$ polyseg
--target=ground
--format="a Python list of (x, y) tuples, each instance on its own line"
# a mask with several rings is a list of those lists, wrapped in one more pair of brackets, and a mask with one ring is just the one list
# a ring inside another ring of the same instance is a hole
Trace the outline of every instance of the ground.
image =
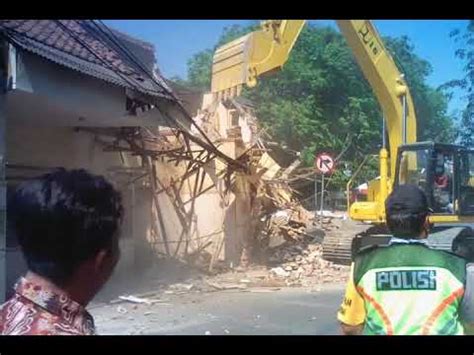
[(229, 290), (205, 293), (163, 294), (158, 297), (159, 302), (151, 304), (136, 304), (129, 302), (101, 304), (94, 304), (89, 310), (95, 319), (98, 332), (103, 335), (262, 335), (331, 335), (340, 334), (335, 316), (343, 295), (344, 285), (339, 283), (322, 285), (315, 288), (249, 288), (245, 290)]
[[(285, 334), (316, 335), (339, 334), (336, 314), (343, 297), (344, 286), (349, 274), (349, 267), (337, 265), (322, 259), (321, 237), (316, 232), (314, 237), (283, 245), (273, 250), (270, 265), (255, 264), (243, 269), (233, 269), (215, 274), (204, 273), (176, 260), (162, 259), (145, 272), (135, 273), (111, 280), (107, 286), (96, 298), (89, 308), (96, 321), (98, 333), (110, 335), (157, 334), (221, 335), (225, 334), (238, 335), (250, 334), (281, 335)], [(352, 222), (340, 221), (336, 227), (334, 222), (325, 232), (341, 233), (346, 225), (352, 230)], [(131, 295), (135, 297), (124, 299)]]

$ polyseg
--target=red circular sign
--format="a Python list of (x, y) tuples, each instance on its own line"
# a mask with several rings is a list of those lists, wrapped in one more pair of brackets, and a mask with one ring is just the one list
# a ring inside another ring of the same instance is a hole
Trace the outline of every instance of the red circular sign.
[(335, 162), (331, 155), (327, 153), (320, 153), (316, 158), (315, 162), (315, 166), (318, 171), (323, 174), (328, 174), (333, 172), (335, 168)]

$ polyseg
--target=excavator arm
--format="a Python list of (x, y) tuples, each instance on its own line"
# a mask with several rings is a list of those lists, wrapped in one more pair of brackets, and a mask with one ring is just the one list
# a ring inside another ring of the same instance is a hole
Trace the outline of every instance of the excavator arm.
[[(412, 99), (406, 83), (372, 23), (367, 20), (340, 20), (336, 22), (353, 52), (356, 60), (373, 90), (385, 117), (389, 140), (390, 150), (390, 174), (393, 178), (395, 173), (397, 148), (403, 143), (416, 143), (416, 118)], [(211, 91), (219, 98), (224, 98), (239, 95), (243, 84), (251, 87), (255, 86), (259, 76), (281, 69), (288, 57), (305, 23), (305, 20), (268, 20), (262, 22), (262, 28), (227, 44), (217, 49), (213, 59)], [(410, 166), (417, 163), (409, 162)]]
[(385, 118), (389, 140), (391, 161), (390, 168), (391, 176), (395, 176), (397, 149), (402, 144), (416, 143), (417, 139), (416, 117), (412, 98), (403, 76), (399, 71), (394, 61), (384, 45), (377, 31), (371, 22), (367, 20), (339, 20), (338, 25), (354, 54), (356, 60), (369, 83), (382, 109)]

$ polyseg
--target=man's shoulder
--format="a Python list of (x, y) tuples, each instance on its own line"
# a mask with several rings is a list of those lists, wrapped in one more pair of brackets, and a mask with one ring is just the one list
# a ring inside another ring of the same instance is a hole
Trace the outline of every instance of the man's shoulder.
[(355, 261), (360, 261), (370, 259), (380, 259), (383, 261), (388, 256), (393, 254), (398, 260), (403, 259), (415, 259), (420, 261), (424, 259), (435, 261), (436, 260), (440, 260), (445, 261), (445, 263), (453, 264), (464, 267), (467, 265), (467, 260), (460, 256), (452, 252), (439, 249), (435, 249), (426, 244), (410, 244), (375, 245), (368, 246), (359, 250), (355, 257)]
[(390, 246), (388, 245), (379, 245), (373, 244), (375, 245), (368, 245), (361, 248), (356, 251), (354, 256), (354, 260), (355, 264), (357, 264), (374, 258), (378, 258), (380, 256), (384, 254), (389, 250)]
[(419, 267), (427, 266), (432, 267), (437, 267), (448, 270), (463, 283), (465, 279), (467, 261), (463, 258), (453, 253), (447, 251), (431, 248), (427, 245), (419, 244), (394, 244), (387, 246), (375, 246), (362, 251), (355, 257), (354, 275), (357, 281), (367, 272), (372, 269), (406, 267), (406, 266)]
[(51, 313), (34, 303), (20, 297), (15, 296), (0, 306), (0, 329), (2, 335), (80, 335), (80, 332), (66, 323), (57, 315)]
[(375, 244), (373, 245), (368, 245), (360, 248), (356, 251), (355, 256), (356, 260), (358, 257), (359, 259), (367, 256), (375, 252), (375, 251), (382, 250), (388, 246), (381, 245), (377, 245)]

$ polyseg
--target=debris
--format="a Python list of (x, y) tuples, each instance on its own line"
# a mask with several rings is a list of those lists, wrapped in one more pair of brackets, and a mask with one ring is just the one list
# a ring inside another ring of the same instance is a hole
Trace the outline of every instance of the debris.
[(135, 297), (144, 299), (151, 298), (156, 298), (158, 294), (158, 292), (156, 289), (155, 291), (145, 292), (146, 293), (136, 294), (134, 295)]
[(279, 265), (269, 270), (269, 277), (273, 277), (277, 280), (284, 280), (286, 286), (311, 286), (323, 283), (328, 283), (346, 281), (349, 274), (349, 266), (337, 265), (323, 259), (322, 254), (322, 245), (305, 240), (301, 241), (295, 241), (291, 243), (287, 243), (281, 247), (272, 249), (270, 254), (272, 262)]
[(318, 211), (315, 213), (319, 216), (324, 217), (335, 218), (344, 219), (345, 214), (336, 214), (330, 211), (324, 210), (322, 211)]
[(144, 315), (145, 316), (147, 316), (152, 315), (157, 313), (153, 312), (147, 311), (149, 312), (145, 312)]
[[(154, 152), (147, 155), (147, 173), (152, 190), (156, 217), (152, 232), (158, 245), (163, 245), (165, 254), (179, 259), (186, 255), (186, 263), (211, 271), (219, 267), (221, 251), (224, 247), (224, 233), (218, 232), (212, 240), (203, 244), (186, 241), (191, 237), (197, 215), (194, 211), (195, 200), (209, 188), (203, 189), (203, 182), (210, 179), (216, 188), (223, 206), (229, 206), (232, 199), (236, 198), (235, 191), (247, 192), (246, 184), (252, 187), (249, 191), (249, 230), (244, 232), (245, 238), (239, 266), (231, 263), (231, 270), (244, 272), (236, 275), (232, 283), (208, 282), (204, 290), (247, 290), (247, 286), (264, 284), (276, 287), (303, 285), (311, 286), (319, 283), (341, 281), (348, 275), (348, 268), (340, 268), (322, 260), (322, 250), (319, 244), (326, 232), (336, 228), (343, 222), (343, 215), (325, 211), (315, 218), (314, 213), (307, 210), (296, 199), (289, 182), (313, 178), (314, 172), (310, 169), (305, 174), (299, 158), (286, 168), (282, 168), (271, 154), (272, 150), (267, 148), (269, 136), (260, 132), (253, 109), (233, 101), (229, 104), (216, 103), (211, 105), (204, 103), (196, 118), (197, 125), (202, 129), (201, 135), (208, 135), (213, 141), (219, 139), (238, 139), (245, 147), (245, 156), (239, 158), (239, 164), (227, 163), (233, 168), (244, 164), (246, 168), (238, 173), (240, 182), (231, 183), (235, 176), (232, 169), (225, 169), (221, 175), (207, 165), (209, 155), (189, 153), (191, 148), (188, 136), (178, 131), (171, 130), (174, 139), (146, 128), (140, 135), (143, 142), (135, 142), (147, 152)], [(173, 256), (168, 249), (168, 240), (159, 210), (157, 195), (164, 192), (172, 202), (183, 231)], [(176, 166), (187, 166), (185, 175), (178, 174), (171, 177), (157, 176), (155, 163), (157, 155), (176, 162)], [(250, 130), (252, 139), (243, 141), (241, 127), (215, 130), (216, 123), (233, 109), (232, 116), (237, 113), (239, 125), (244, 122)], [(247, 274), (250, 254), (270, 263), (273, 269), (263, 271), (257, 276)], [(202, 289), (199, 284), (183, 282), (170, 286), (163, 294), (178, 295)], [(149, 298), (155, 295), (157, 291), (133, 296), (123, 296), (111, 303), (124, 302), (154, 304)], [(227, 193), (216, 187), (225, 181)], [(195, 188), (183, 194), (182, 188), (189, 185)], [(249, 292), (269, 292), (261, 290), (253, 290)], [(194, 173), (192, 181), (187, 181)], [(200, 244), (197, 249), (191, 246)], [(183, 200), (185, 194), (187, 202)]]
[(181, 291), (189, 291), (194, 288), (194, 284), (190, 284), (178, 283), (177, 284), (171, 285), (170, 288), (174, 290)]
[(226, 334), (230, 334), (230, 331), (226, 329), (224, 329), (224, 333)]
[(246, 285), (234, 284), (220, 284), (208, 281), (206, 283), (210, 286), (215, 288), (219, 290), (241, 289), (246, 289), (247, 287)]
[(253, 270), (245, 275), (248, 277), (259, 279), (265, 279), (268, 275), (268, 270), (264, 269), (266, 270)]
[(121, 303), (124, 301), (120, 299), (113, 299), (115, 300), (112, 300), (108, 303), (110, 304), (114, 304)]
[(206, 335), (212, 335), (210, 331), (206, 331), (205, 334)]
[(242, 284), (226, 284), (224, 285), (223, 286), (224, 290), (239, 289), (244, 290), (242, 289), (247, 289), (247, 285), (246, 284), (240, 285)]
[(219, 290), (222, 290), (223, 288), (222, 286), (216, 283), (210, 282), (211, 281), (206, 281), (207, 284), (212, 287)]
[(168, 303), (164, 302), (164, 300), (150, 300), (150, 304), (149, 302), (150, 305), (155, 304), (166, 304)]
[(271, 271), (274, 274), (279, 277), (287, 277), (291, 274), (283, 269), (284, 268), (279, 267), (275, 267), (277, 268), (272, 268)]
[(122, 314), (126, 314), (127, 312), (127, 311), (124, 307), (120, 306), (117, 307), (117, 312)]
[(270, 293), (282, 289), (280, 288), (253, 288), (249, 290), (249, 292), (258, 293)]
[(129, 301), (127, 302), (142, 304), (142, 303), (149, 304), (150, 304), (150, 300), (142, 298), (136, 297), (131, 295), (129, 296), (119, 296), (119, 299), (125, 301)]
[(309, 321), (313, 321), (317, 320), (317, 317), (314, 317), (314, 316), (310, 318)]

